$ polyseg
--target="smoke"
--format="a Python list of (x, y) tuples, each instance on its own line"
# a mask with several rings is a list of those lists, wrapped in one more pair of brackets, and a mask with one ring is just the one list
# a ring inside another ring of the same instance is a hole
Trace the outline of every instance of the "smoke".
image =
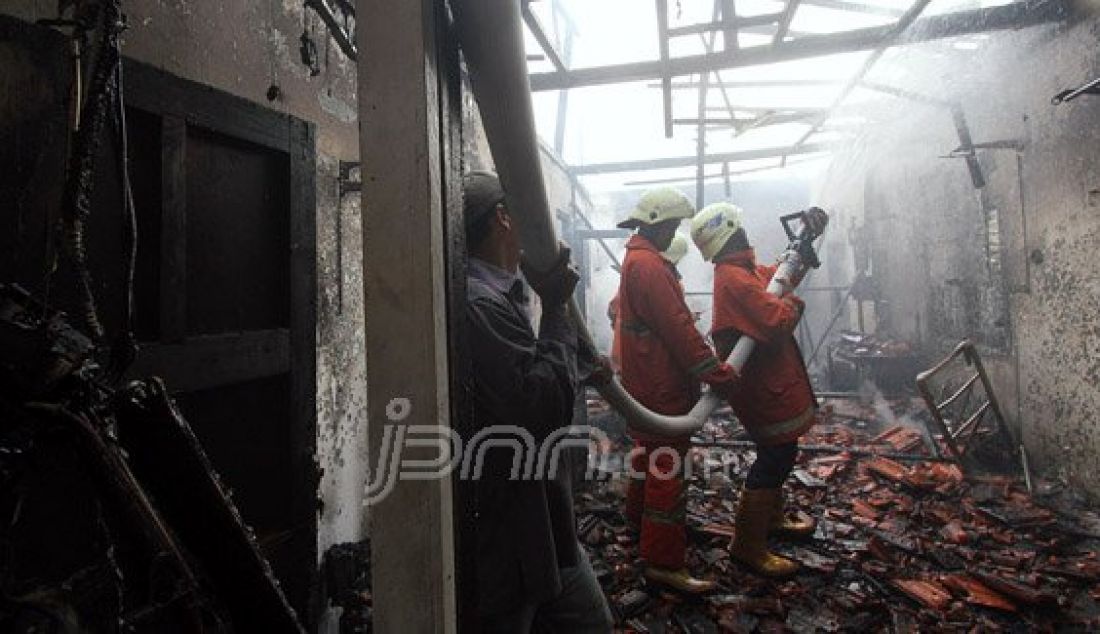
[(925, 425), (905, 412), (901, 414), (896, 413), (891, 404), (877, 385), (870, 381), (865, 381), (860, 389), (860, 393), (868, 400), (878, 420), (882, 422), (885, 427), (903, 426), (925, 434), (927, 430)]

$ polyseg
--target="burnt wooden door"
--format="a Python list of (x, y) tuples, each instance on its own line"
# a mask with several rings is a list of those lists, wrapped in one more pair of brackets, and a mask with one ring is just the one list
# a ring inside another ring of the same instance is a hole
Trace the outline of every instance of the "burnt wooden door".
[[(290, 600), (307, 622), (316, 569), (317, 470), (315, 466), (315, 154), (312, 124), (127, 59), (123, 70), (131, 174), (138, 229), (134, 332), (141, 346), (130, 377), (163, 376), (246, 520), (253, 527)], [(72, 72), (67, 39), (61, 33), (0, 16), (0, 75), (12, 90), (0, 96), (0, 245), (0, 281), (18, 283), (52, 306), (76, 315), (81, 309), (70, 264), (60, 257), (56, 227), (61, 189), (64, 185)], [(84, 236), (98, 315), (112, 341), (123, 328), (125, 227), (116, 146), (106, 138), (98, 150), (95, 190)]]
[(141, 173), (159, 182), (159, 200), (146, 197), (142, 258), (145, 294), (139, 302), (142, 320), (140, 351), (130, 374), (162, 376), (259, 540), (293, 606), (307, 619), (316, 562), (315, 372), (315, 160), (312, 124), (137, 63), (128, 63), (124, 73), (127, 104), (157, 130), (156, 156), (145, 156)]

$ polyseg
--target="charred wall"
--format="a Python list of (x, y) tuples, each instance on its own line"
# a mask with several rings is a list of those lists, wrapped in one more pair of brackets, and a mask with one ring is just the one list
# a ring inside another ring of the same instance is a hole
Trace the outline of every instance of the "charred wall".
[[(359, 195), (339, 195), (339, 162), (358, 160), (356, 68), (328, 37), (322, 21), (296, 1), (255, 3), (208, 0), (135, 0), (123, 4), (128, 27), (123, 36), (122, 55), (152, 67), (312, 124), (316, 135), (315, 178), (316, 244), (308, 247), (316, 252), (316, 365), (316, 458), (321, 473), (316, 553), (323, 553), (331, 544), (364, 539), (366, 519), (360, 500), (365, 477), (364, 382), (361, 252)], [(29, 23), (55, 17), (57, 3), (50, 0), (17, 0), (3, 3), (0, 13)], [(26, 101), (9, 91), (0, 97), (0, 115), (17, 117), (26, 112)], [(55, 199), (64, 175), (55, 173), (39, 179), (34, 186)], [(303, 40), (315, 45), (312, 71), (302, 58)], [(27, 60), (0, 57), (0, 68), (10, 69)]]
[[(1099, 495), (1100, 391), (1096, 386), (1100, 370), (1100, 270), (1091, 255), (1100, 244), (1100, 135), (1095, 124), (1100, 112), (1100, 97), (1087, 95), (1056, 107), (1051, 96), (1100, 75), (1100, 20), (1084, 4), (1067, 24), (1045, 26), (963, 42), (948, 42), (911, 49), (885, 58), (868, 79), (877, 84), (891, 84), (944, 103), (917, 102), (864, 90), (868, 123), (836, 157), (818, 189), (818, 200), (834, 209), (842, 231), (844, 258), (867, 252), (880, 294), (874, 318), (878, 331), (913, 341), (930, 359), (942, 354), (963, 337), (979, 343), (1010, 424), (1019, 429), (1036, 465), (1052, 476), (1061, 476), (1095, 496)], [(951, 103), (963, 113), (976, 149), (977, 181), (963, 156), (949, 157), (960, 145)], [(831, 271), (836, 282), (845, 283), (848, 271)]]

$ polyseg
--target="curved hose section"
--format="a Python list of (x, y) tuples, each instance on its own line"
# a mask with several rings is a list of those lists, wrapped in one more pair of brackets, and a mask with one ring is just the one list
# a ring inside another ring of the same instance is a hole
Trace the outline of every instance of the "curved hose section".
[[(507, 196), (507, 208), (516, 219), (525, 257), (537, 268), (549, 268), (558, 258), (559, 244), (549, 207), (546, 188), (543, 180), (526, 65), (520, 0), (461, 0), (453, 6), (459, 39), (467, 63), (473, 91), (477, 100), (497, 171)], [(598, 389), (607, 402), (626, 419), (630, 427), (643, 433), (673, 437), (689, 435), (698, 430), (720, 404), (720, 397), (708, 391), (687, 414), (679, 416), (661, 415), (648, 410), (629, 394), (616, 378)], [(788, 257), (773, 279), (768, 292), (778, 293), (800, 264), (797, 256)], [(730, 362), (739, 372), (748, 359), (756, 342), (743, 336), (730, 355)], [(592, 339), (575, 303), (571, 302), (570, 313), (577, 325), (579, 334), (591, 345)]]

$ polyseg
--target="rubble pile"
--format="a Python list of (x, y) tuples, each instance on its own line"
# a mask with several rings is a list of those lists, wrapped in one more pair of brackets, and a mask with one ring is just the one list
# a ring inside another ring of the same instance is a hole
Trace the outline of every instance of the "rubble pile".
[[(805, 448), (787, 485), (789, 508), (810, 514), (819, 522), (814, 538), (798, 544), (773, 540), (772, 550), (801, 562), (801, 571), (791, 580), (769, 581), (748, 572), (728, 556), (740, 483), (754, 456), (736, 434), (740, 426), (719, 415), (694, 439), (688, 495), (689, 565), (693, 573), (718, 581), (719, 591), (695, 600), (649, 584), (643, 579), (636, 532), (622, 518), (626, 474), (601, 473), (577, 498), (580, 533), (622, 632), (935, 631), (1079, 631), (1100, 628), (1100, 562), (1095, 555), (1100, 538), (1100, 519), (1067, 487), (1040, 481), (1030, 495), (1014, 473), (983, 473), (948, 462), (914, 457), (928, 453), (923, 430), (896, 423), (913, 419), (905, 414), (886, 422), (873, 408), (838, 401), (801, 443)], [(609, 428), (612, 416), (598, 399), (589, 405), (596, 427)], [(631, 446), (614, 435), (608, 450), (625, 455)], [(909, 400), (894, 406), (915, 407)], [(622, 464), (614, 457), (605, 464)]]

